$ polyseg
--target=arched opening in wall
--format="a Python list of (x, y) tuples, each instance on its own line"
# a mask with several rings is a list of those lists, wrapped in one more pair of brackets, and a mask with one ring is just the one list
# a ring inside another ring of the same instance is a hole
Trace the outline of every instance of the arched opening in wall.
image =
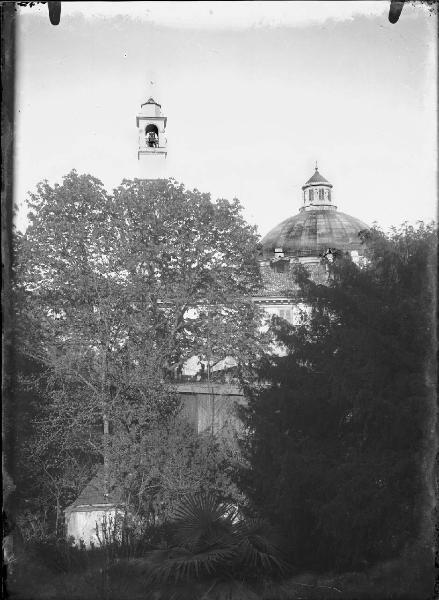
[(150, 124), (145, 128), (145, 133), (146, 145), (149, 147), (158, 147), (159, 138), (158, 135), (158, 129), (156, 125)]

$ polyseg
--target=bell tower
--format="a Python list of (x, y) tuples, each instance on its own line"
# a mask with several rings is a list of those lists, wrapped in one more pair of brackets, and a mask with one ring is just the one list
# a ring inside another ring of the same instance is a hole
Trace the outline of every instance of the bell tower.
[(141, 105), (140, 111), (136, 118), (136, 124), (138, 131), (138, 149), (139, 177), (145, 179), (161, 179), (166, 177), (166, 170), (165, 170), (167, 151), (167, 141), (165, 135), (167, 121), (167, 117), (162, 115), (161, 105), (156, 102), (151, 96), (146, 102)]

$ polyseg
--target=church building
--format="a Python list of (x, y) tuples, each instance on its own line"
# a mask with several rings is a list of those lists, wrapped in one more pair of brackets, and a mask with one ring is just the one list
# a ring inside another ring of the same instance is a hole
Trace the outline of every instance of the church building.
[[(367, 225), (358, 219), (338, 211), (333, 199), (333, 185), (320, 174), (316, 165), (314, 174), (303, 184), (299, 212), (287, 218), (263, 237), (259, 250), (259, 263), (263, 289), (251, 299), (269, 315), (275, 315), (294, 323), (301, 307), (298, 287), (294, 280), (292, 265), (299, 263), (303, 265), (309, 270), (314, 281), (322, 283), (326, 282), (326, 269), (321, 263), (322, 256), (332, 253), (340, 252), (349, 254), (356, 263), (362, 260), (362, 246), (359, 233), (368, 229)], [(210, 430), (218, 432), (228, 424), (237, 422), (235, 406), (245, 402), (242, 392), (236, 384), (228, 383), (211, 383), (195, 380), (177, 384), (187, 415), (199, 433)]]
[[(277, 315), (293, 323), (300, 299), (295, 293), (298, 289), (293, 277), (293, 265), (299, 263), (306, 266), (315, 280), (324, 283), (327, 275), (320, 259), (326, 254), (338, 252), (349, 253), (354, 261), (361, 261), (362, 248), (359, 233), (369, 228), (365, 223), (338, 210), (334, 202), (333, 186), (319, 171), (316, 165), (314, 174), (307, 180), (298, 196), (299, 212), (287, 218), (269, 232), (261, 241), (258, 257), (263, 288), (252, 299), (270, 315)], [(246, 403), (242, 391), (233, 381), (206, 381), (197, 375), (198, 369), (192, 370), (187, 365), (184, 381), (176, 382), (176, 388), (181, 398), (184, 416), (200, 434), (205, 432), (220, 433), (226, 430), (228, 425), (237, 428), (236, 405)], [(97, 525), (116, 519), (122, 508), (116, 493), (103, 484), (102, 473), (92, 480), (74, 503), (65, 510), (67, 535), (84, 541), (86, 545), (96, 543)], [(159, 179), (168, 177), (166, 171), (167, 141), (165, 136), (167, 121), (160, 104), (150, 97), (141, 107), (136, 117), (136, 125), (138, 132), (138, 179)], [(235, 364), (231, 357), (227, 357), (212, 367), (211, 371), (226, 371)]]
[(259, 254), (259, 263), (263, 286), (260, 295), (254, 297), (254, 301), (261, 306), (270, 314), (274, 314), (293, 322), (294, 318), (294, 304), (291, 299), (291, 292), (298, 289), (293, 278), (292, 265), (299, 263), (307, 267), (315, 281), (324, 283), (326, 275), (321, 263), (321, 258), (329, 253), (341, 252), (349, 254), (356, 263), (361, 260), (362, 247), (359, 232), (369, 229), (367, 225), (358, 219), (338, 211), (334, 202), (333, 185), (320, 174), (316, 163), (315, 172), (302, 187), (302, 194), (298, 213), (284, 220), (263, 237)]

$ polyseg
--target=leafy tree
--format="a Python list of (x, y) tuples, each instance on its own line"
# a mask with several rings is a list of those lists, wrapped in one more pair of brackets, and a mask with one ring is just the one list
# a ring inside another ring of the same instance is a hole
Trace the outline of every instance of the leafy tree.
[(246, 224), (242, 217), (239, 202), (222, 200), (212, 203), (208, 194), (202, 194), (196, 190), (189, 192), (172, 180), (147, 181), (146, 180), (124, 181), (115, 192), (114, 199), (117, 221), (121, 222), (119, 247), (130, 248), (130, 256), (124, 267), (130, 271), (130, 284), (143, 289), (143, 301), (147, 307), (154, 329), (154, 339), (159, 355), (168, 367), (195, 354), (211, 360), (215, 355), (222, 359), (227, 353), (241, 360), (255, 354), (256, 331), (255, 318), (256, 311), (248, 296), (259, 286), (259, 272), (255, 255), (256, 235), (254, 229)]
[(304, 268), (298, 268), (296, 274), (305, 306), (301, 321), (291, 326), (281, 319), (274, 320), (275, 333), (287, 352), (285, 356), (269, 357), (260, 363), (258, 385), (248, 390), (251, 400), (242, 414), (249, 432), (243, 447), (251, 468), (242, 472), (242, 485), (254, 508), (285, 532), (285, 545), (296, 564), (314, 568), (360, 568), (376, 561), (396, 556), (407, 546), (420, 540), (420, 547), (431, 547), (429, 514), (432, 510), (426, 486), (432, 483), (432, 431), (435, 376), (434, 355), (434, 321), (436, 233), (434, 227), (421, 224), (416, 228), (405, 225), (387, 235), (375, 228), (365, 238), (366, 263), (360, 268), (347, 257), (339, 256), (332, 262), (324, 261), (328, 270), (327, 285), (319, 285), (312, 281)]
[[(35, 193), (30, 195), (30, 223), (26, 233), (16, 237), (15, 293), (17, 314), (17, 329), (20, 352), (40, 365), (44, 403), (39, 411), (29, 457), (45, 471), (57, 499), (66, 498), (65, 479), (66, 469), (83, 466), (85, 457), (95, 463), (104, 462), (107, 480), (111, 467), (120, 476), (132, 478), (144, 460), (145, 442), (158, 429), (167, 427), (179, 411), (179, 402), (169, 379), (173, 369), (192, 354), (209, 357), (232, 355), (244, 366), (258, 351), (257, 312), (246, 297), (258, 284), (257, 266), (254, 255), (255, 231), (243, 221), (238, 201), (219, 200), (213, 204), (208, 194), (187, 190), (173, 180), (125, 181), (110, 195), (96, 178), (71, 171), (60, 185), (39, 184)], [(54, 481), (63, 489), (64, 497), (55, 492)]]
[(123, 452), (114, 462), (117, 467), (116, 480), (124, 482), (126, 496), (131, 507), (130, 522), (135, 528), (140, 519), (141, 527), (159, 524), (170, 516), (179, 502), (190, 494), (205, 492), (215, 493), (219, 497), (230, 502), (239, 503), (244, 499), (232, 479), (232, 473), (241, 460), (236, 445), (228, 436), (198, 435), (192, 427), (177, 417), (148, 430), (136, 441), (124, 436), (123, 443), (113, 445)]

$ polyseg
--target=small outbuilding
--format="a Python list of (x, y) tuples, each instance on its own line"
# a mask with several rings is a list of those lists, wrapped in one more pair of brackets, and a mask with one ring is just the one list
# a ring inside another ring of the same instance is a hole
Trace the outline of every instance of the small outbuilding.
[(84, 543), (86, 547), (98, 546), (105, 537), (113, 534), (118, 522), (124, 515), (124, 507), (121, 501), (121, 494), (115, 487), (106, 483), (103, 471), (100, 471), (86, 486), (76, 500), (64, 510), (65, 515), (66, 531), (67, 538), (73, 538), (76, 544)]

